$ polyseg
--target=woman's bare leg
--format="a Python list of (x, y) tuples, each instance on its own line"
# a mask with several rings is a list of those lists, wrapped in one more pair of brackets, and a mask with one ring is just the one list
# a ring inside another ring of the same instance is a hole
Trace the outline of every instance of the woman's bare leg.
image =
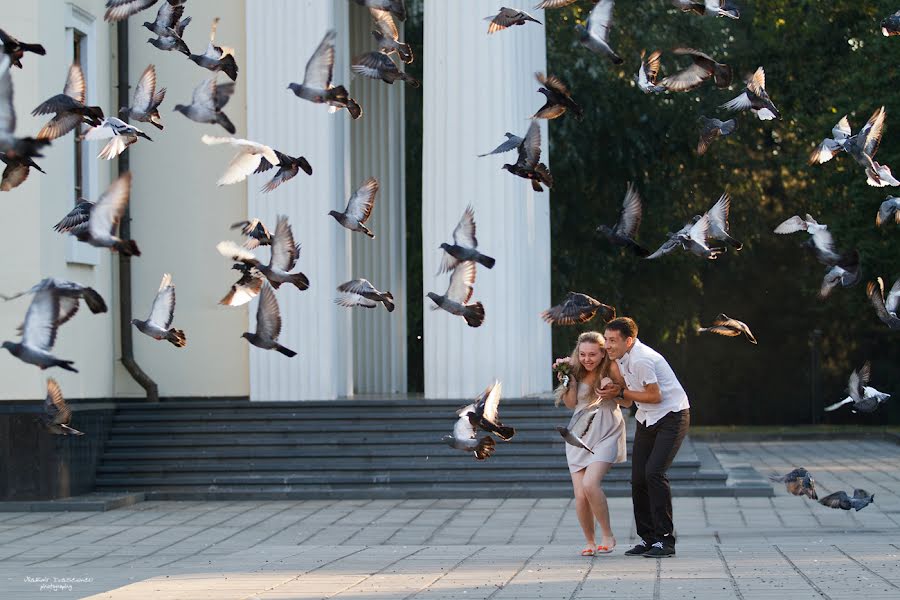
[(594, 515), (582, 485), (582, 481), (585, 473), (585, 469), (571, 473), (575, 501), (576, 513), (588, 546), (593, 550), (595, 546), (595, 536)]
[(581, 480), (582, 489), (590, 507), (593, 516), (600, 525), (603, 545), (611, 548), (617, 543), (611, 529), (610, 518), (607, 498), (601, 486), (603, 479), (613, 464), (605, 462), (595, 462), (588, 465)]

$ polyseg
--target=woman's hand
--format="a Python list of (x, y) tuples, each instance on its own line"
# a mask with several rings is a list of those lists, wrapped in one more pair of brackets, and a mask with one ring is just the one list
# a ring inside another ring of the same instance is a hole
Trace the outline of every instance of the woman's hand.
[(612, 400), (618, 397), (623, 389), (620, 385), (613, 383), (609, 383), (598, 391), (598, 397), (602, 400)]

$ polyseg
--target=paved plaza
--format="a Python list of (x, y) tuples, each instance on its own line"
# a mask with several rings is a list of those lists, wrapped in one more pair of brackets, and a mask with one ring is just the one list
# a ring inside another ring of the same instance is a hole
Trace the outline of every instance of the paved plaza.
[(679, 538), (677, 558), (658, 560), (622, 555), (635, 540), (629, 498), (614, 498), (609, 501), (619, 545), (613, 555), (581, 558), (583, 541), (570, 499), (377, 500), (212, 502), (145, 502), (109, 512), (0, 512), (0, 599), (60, 598), (193, 600), (362, 599), (648, 599), (760, 599), (864, 597), (868, 600), (900, 599), (900, 447), (886, 441), (874, 441), (714, 443), (710, 445), (726, 469), (750, 465), (762, 473), (785, 472), (794, 466), (806, 466), (815, 476), (820, 495), (860, 487), (875, 494), (875, 503), (858, 513), (829, 509), (806, 499), (788, 495), (779, 484), (774, 498), (675, 498), (675, 520)]

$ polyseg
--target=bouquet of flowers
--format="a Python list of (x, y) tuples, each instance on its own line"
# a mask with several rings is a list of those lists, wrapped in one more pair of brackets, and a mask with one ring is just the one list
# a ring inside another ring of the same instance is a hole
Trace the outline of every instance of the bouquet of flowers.
[(571, 357), (558, 358), (553, 364), (553, 370), (558, 376), (564, 387), (568, 387), (570, 380), (570, 376), (572, 372)]

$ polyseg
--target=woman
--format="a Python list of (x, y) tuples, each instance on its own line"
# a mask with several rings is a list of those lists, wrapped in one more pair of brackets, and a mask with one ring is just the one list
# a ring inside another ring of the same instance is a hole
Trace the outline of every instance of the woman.
[[(557, 359), (556, 364), (567, 361), (571, 366), (568, 386), (561, 385), (556, 389), (557, 405), (561, 402), (575, 412), (582, 410), (598, 410), (582, 441), (594, 452), (566, 444), (566, 454), (573, 485), (577, 516), (588, 546), (581, 552), (582, 557), (611, 553), (617, 542), (611, 530), (607, 498), (601, 487), (602, 480), (613, 464), (626, 461), (626, 437), (625, 424), (619, 405), (630, 406), (630, 402), (623, 400), (601, 400), (599, 390), (610, 382), (624, 386), (624, 380), (615, 361), (611, 360), (607, 354), (603, 335), (594, 331), (581, 333), (570, 357)], [(602, 538), (600, 545), (595, 545), (595, 519), (600, 525)]]

